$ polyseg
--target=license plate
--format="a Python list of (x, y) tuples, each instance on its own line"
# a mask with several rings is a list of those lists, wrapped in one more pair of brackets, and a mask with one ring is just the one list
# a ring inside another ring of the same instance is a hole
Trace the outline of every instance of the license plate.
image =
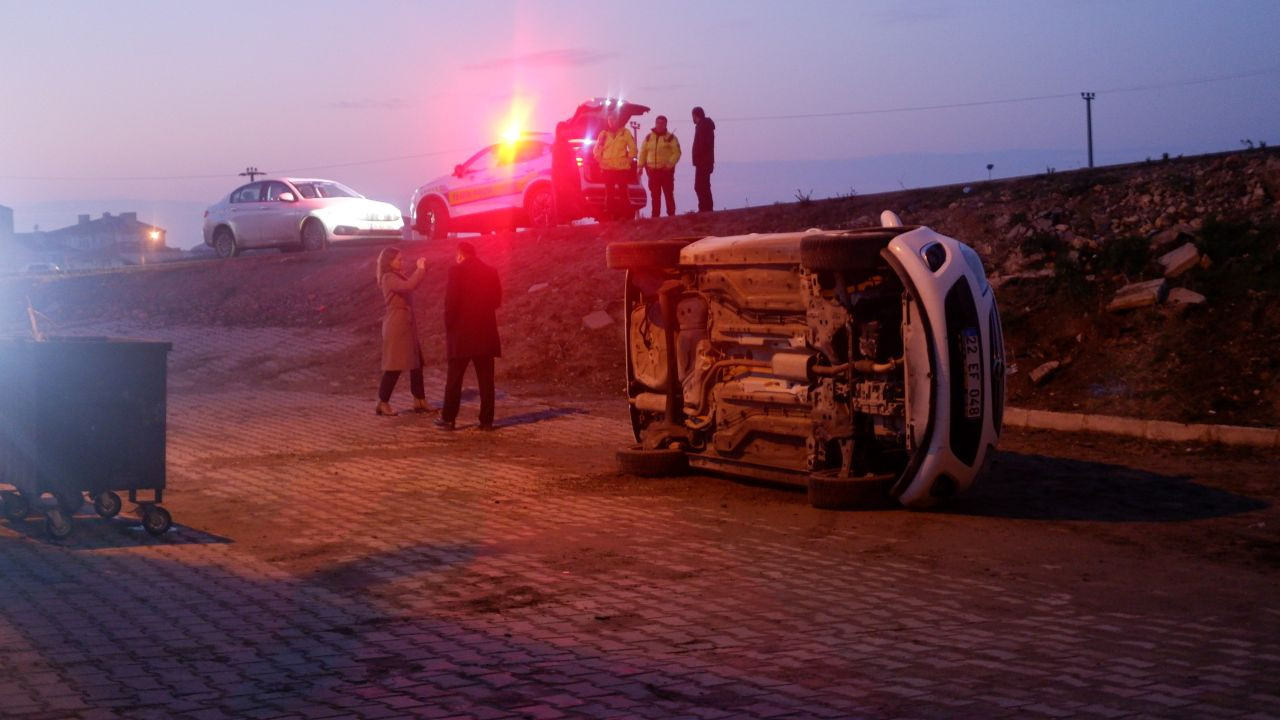
[(964, 379), (965, 416), (969, 419), (981, 418), (983, 414), (983, 371), (980, 334), (976, 328), (966, 328), (961, 333), (961, 339), (964, 357), (963, 371)]

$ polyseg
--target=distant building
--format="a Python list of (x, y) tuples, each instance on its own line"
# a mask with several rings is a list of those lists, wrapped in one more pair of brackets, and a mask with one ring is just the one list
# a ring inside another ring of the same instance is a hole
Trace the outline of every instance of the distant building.
[(30, 233), (16, 233), (13, 227), (13, 210), (0, 205), (0, 271), (19, 272), (33, 264), (53, 264), (64, 270), (107, 268), (166, 261), (181, 258), (182, 251), (166, 246), (167, 231), (163, 228), (138, 221), (136, 212), (127, 212), (114, 215), (107, 213), (96, 219), (86, 214), (79, 215), (77, 224), (50, 231), (41, 231), (38, 226)]

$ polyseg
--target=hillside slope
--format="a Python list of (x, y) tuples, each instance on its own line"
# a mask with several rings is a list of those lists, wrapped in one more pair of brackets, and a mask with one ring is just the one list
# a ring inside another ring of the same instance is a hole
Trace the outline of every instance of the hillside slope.
[[(473, 239), (482, 256), (501, 270), (508, 299), (499, 314), (506, 358), (500, 363), (500, 380), (557, 393), (620, 394), (623, 365), (621, 338), (621, 275), (604, 267), (604, 247), (612, 241), (861, 226), (875, 223), (880, 210), (895, 209), (907, 223), (927, 225), (972, 244), (982, 255), (996, 284), (1006, 327), (1012, 403), (1023, 406), (1190, 421), (1277, 425), (1280, 410), (1280, 224), (1274, 199), (1280, 195), (1280, 153), (1266, 149), (1007, 180), (777, 205), (630, 223), (491, 235)], [(2, 280), (0, 329), (20, 329), (27, 297), (58, 327), (122, 316), (146, 323), (161, 337), (166, 324), (326, 326), (369, 339), (362, 357), (316, 357), (344, 387), (373, 391), (381, 307), (372, 274), (378, 246), (346, 246), (318, 255), (256, 254), (226, 262), (201, 262), (55, 279)], [(1157, 256), (1190, 241), (1209, 259), (1169, 282), (1205, 295), (1204, 305), (1159, 305), (1121, 312), (1104, 309), (1118, 287), (1161, 276)], [(405, 244), (407, 254), (428, 258), (429, 277), (416, 302), (428, 362), (442, 362), (441, 284), (452, 257), (452, 244)], [(611, 313), (616, 323), (600, 330), (586, 330), (581, 319), (597, 309)], [(1050, 360), (1061, 366), (1040, 385), (1030, 382), (1029, 372)]]

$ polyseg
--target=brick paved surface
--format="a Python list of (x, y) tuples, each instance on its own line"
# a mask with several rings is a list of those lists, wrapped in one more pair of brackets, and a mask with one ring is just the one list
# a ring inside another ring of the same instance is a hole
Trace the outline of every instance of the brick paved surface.
[[(1258, 623), (1249, 627), (1208, 616), (1101, 611), (1076, 601), (1072, 587), (942, 574), (917, 558), (870, 552), (853, 561), (838, 551), (857, 526), (814, 536), (800, 519), (745, 527), (732, 502), (680, 504), (657, 483), (614, 477), (611, 451), (629, 435), (622, 421), (571, 404), (555, 407), (503, 397), (499, 433), (441, 433), (420, 417), (375, 418), (370, 397), (354, 397), (305, 367), (308, 354), (342, 351), (356, 339), (321, 331), (198, 329), (137, 333), (172, 339), (169, 477), (176, 528), (163, 538), (148, 537), (131, 520), (78, 517), (74, 536), (62, 544), (46, 540), (36, 519), (0, 527), (0, 716), (7, 718), (228, 718), (423, 717), (427, 718), (1280, 717), (1280, 606), (1275, 596), (1259, 598)], [(266, 362), (284, 372), (271, 386), (259, 381)], [(461, 420), (474, 423), (475, 404), (467, 403)], [(441, 377), (429, 376), (429, 391), (438, 398)], [(796, 514), (817, 513), (798, 501)]]

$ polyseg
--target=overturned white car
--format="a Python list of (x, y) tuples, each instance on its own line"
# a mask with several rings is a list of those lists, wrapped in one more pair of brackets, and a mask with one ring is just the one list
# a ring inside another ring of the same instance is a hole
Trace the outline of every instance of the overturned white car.
[(627, 389), (637, 446), (618, 451), (622, 471), (647, 475), (677, 472), (683, 465), (764, 480), (804, 484), (815, 507), (851, 507), (891, 497), (912, 508), (927, 507), (967, 489), (992, 453), (1000, 431), (1004, 397), (1004, 352), (998, 311), (980, 259), (969, 246), (924, 227), (904, 227), (893, 213), (885, 212), (882, 227), (613, 244), (606, 249), (609, 267), (625, 270)]

